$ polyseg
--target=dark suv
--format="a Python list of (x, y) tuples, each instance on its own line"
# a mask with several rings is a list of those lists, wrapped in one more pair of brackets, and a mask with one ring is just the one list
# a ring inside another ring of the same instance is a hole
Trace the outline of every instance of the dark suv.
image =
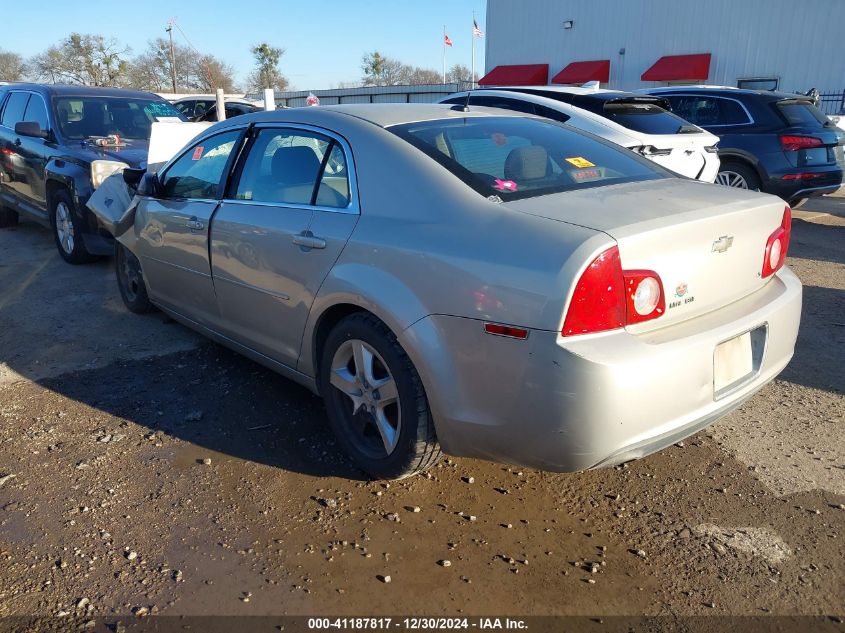
[(845, 134), (817, 108), (809, 97), (803, 95), (722, 87), (695, 86), (650, 89), (644, 92), (668, 99), (675, 114), (719, 137), (718, 154), (722, 162), (716, 183), (743, 188), (756, 189), (779, 196), (794, 206), (809, 197), (831, 193), (839, 188), (843, 179)]
[(146, 166), (151, 126), (155, 120), (186, 120), (184, 116), (165, 100), (151, 93), (117, 89), (54, 85), (12, 84), (0, 86), (0, 228), (15, 225), (22, 213), (51, 228), (60, 254), (67, 261), (75, 264), (113, 253), (113, 240), (86, 207), (88, 198), (104, 179), (121, 168)]

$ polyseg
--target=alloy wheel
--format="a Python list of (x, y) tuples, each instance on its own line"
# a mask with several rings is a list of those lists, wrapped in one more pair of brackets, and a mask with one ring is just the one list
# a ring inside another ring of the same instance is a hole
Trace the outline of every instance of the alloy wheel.
[(56, 207), (55, 229), (57, 233), (62, 250), (70, 256), (73, 252), (75, 243), (74, 230), (73, 224), (68, 206), (64, 201), (60, 201)]
[(330, 384), (346, 397), (348, 403), (347, 420), (353, 431), (352, 440), (363, 453), (374, 458), (382, 458), (390, 455), (396, 447), (401, 429), (401, 414), (397, 384), (385, 361), (371, 345), (359, 339), (348, 339), (335, 352), (331, 365)]
[(749, 189), (748, 183), (742, 175), (733, 171), (719, 171), (715, 182), (716, 184), (743, 189)]

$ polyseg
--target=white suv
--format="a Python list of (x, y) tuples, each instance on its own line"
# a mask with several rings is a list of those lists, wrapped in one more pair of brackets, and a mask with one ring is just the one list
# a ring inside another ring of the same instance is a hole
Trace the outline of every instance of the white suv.
[[(718, 172), (720, 163), (717, 152), (718, 137), (703, 130), (668, 111), (669, 105), (664, 98), (620, 91), (585, 88), (549, 86), (525, 86), (520, 87), (483, 88), (471, 91), (468, 105), (508, 109), (550, 118), (594, 134), (639, 153), (664, 167), (684, 176), (713, 183)], [(462, 104), (467, 103), (467, 92), (459, 92), (442, 99), (439, 103)]]

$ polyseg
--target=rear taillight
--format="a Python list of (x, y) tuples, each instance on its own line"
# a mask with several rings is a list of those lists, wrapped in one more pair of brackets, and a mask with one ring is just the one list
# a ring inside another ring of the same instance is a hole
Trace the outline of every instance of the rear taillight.
[(764, 278), (769, 277), (782, 267), (787, 253), (791, 234), (791, 210), (788, 205), (784, 210), (781, 226), (776, 229), (769, 237), (767, 241), (764, 253), (764, 258), (761, 276)]
[(788, 151), (796, 151), (804, 149), (808, 149), (822, 147), (822, 142), (819, 138), (807, 136), (781, 135), (780, 138), (783, 150)]
[(662, 283), (656, 272), (644, 270), (623, 271), (618, 247), (614, 246), (596, 257), (582, 274), (577, 284), (564, 321), (562, 336), (568, 336), (605, 331), (657, 318), (665, 312), (665, 303)]

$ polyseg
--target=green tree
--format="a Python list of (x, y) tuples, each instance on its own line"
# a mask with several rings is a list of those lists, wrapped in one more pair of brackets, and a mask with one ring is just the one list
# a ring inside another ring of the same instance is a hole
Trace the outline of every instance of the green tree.
[(288, 80), (282, 73), (279, 67), (280, 60), (286, 49), (270, 46), (266, 41), (250, 48), (255, 60), (255, 68), (249, 78), (249, 89), (254, 90), (262, 90), (268, 88), (279, 90), (285, 90), (289, 84)]

